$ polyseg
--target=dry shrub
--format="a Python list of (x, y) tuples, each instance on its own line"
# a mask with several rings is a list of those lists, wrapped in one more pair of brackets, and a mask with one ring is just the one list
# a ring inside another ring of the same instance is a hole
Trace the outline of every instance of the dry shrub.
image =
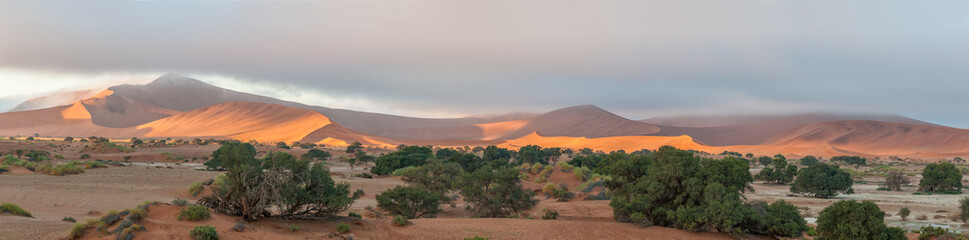
[(922, 214), (918, 216), (915, 218), (918, 220), (927, 220), (928, 218), (928, 216), (924, 214)]

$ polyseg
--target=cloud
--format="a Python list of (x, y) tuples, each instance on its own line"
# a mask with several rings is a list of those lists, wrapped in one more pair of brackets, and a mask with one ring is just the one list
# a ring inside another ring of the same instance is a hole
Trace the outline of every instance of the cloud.
[[(969, 100), (963, 97), (969, 77), (969, 29), (966, 24), (967, 1), (699, 1), (573, 1), (569, 0), (527, 1), (356, 1), (153, 1), (80, 2), (0, 1), (0, 67), (84, 75), (119, 72), (140, 74), (174, 72), (210, 77), (214, 83), (228, 83), (230, 88), (321, 105), (412, 115), (452, 116), (520, 111), (543, 111), (571, 105), (595, 104), (634, 119), (673, 113), (769, 113), (808, 110), (838, 110), (899, 113), (939, 123), (969, 127)], [(14, 86), (18, 89), (51, 87)], [(44, 85), (71, 84), (51, 81)]]

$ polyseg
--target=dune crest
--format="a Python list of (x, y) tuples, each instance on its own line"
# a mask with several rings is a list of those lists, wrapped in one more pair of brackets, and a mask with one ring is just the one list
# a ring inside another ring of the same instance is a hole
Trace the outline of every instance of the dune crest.
[(87, 120), (91, 119), (91, 115), (80, 101), (78, 101), (61, 111), (62, 116), (66, 120)]

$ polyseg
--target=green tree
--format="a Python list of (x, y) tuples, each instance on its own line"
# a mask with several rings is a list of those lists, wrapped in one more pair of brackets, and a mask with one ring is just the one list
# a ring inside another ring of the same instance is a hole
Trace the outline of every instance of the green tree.
[(907, 239), (904, 234), (900, 229), (887, 227), (884, 223), (884, 214), (877, 205), (870, 201), (858, 202), (854, 200), (842, 200), (835, 203), (821, 211), (817, 220), (817, 230), (821, 238), (834, 240), (849, 239), (900, 240)]
[(324, 161), (328, 159), (332, 156), (332, 154), (326, 151), (317, 149), (311, 149), (305, 154), (303, 156), (311, 158), (322, 161)]
[(800, 159), (800, 165), (806, 166), (810, 166), (815, 164), (819, 162), (819, 160), (818, 158), (814, 156), (809, 155)]
[[(403, 173), (402, 180), (414, 186), (420, 186), (438, 194), (442, 196), (449, 196), (450, 191), (459, 189), (458, 180), (464, 172), (459, 164), (451, 162), (446, 162), (434, 159), (424, 165)], [(445, 198), (445, 202), (450, 202), (450, 198)]]
[(490, 162), (498, 160), (502, 160), (507, 161), (511, 159), (511, 153), (508, 149), (502, 148), (492, 145), (486, 147), (483, 151), (483, 156), (484, 160)]
[(285, 142), (277, 142), (276, 145), (277, 148), (284, 149), (291, 149), (290, 145), (289, 147)]
[(762, 156), (758, 158), (757, 161), (760, 165), (765, 166), (765, 167), (769, 165), (773, 162), (773, 159), (769, 157), (765, 156)]
[(471, 210), (473, 211), (475, 216), (482, 217), (502, 217), (516, 215), (535, 206), (538, 201), (532, 198), (536, 193), (523, 188), (519, 177), (519, 171), (510, 167), (505, 167), (494, 169), (490, 166), (484, 166), (473, 172), (466, 173), (460, 178), (461, 194)]
[(773, 158), (771, 165), (765, 165), (765, 168), (759, 173), (754, 177), (758, 180), (764, 181), (768, 183), (777, 184), (787, 184), (793, 181), (794, 177), (797, 173), (797, 169), (796, 165), (790, 164), (781, 156), (781, 158)]
[(240, 216), (247, 221), (254, 221), (260, 216), (272, 216), (288, 218), (321, 219), (331, 217), (349, 208), (352, 203), (362, 195), (362, 191), (350, 192), (349, 185), (345, 183), (337, 184), (333, 181), (328, 170), (321, 164), (312, 164), (309, 159), (297, 160), (290, 154), (279, 152), (271, 152), (263, 159), (257, 159), (247, 154), (226, 154), (236, 152), (232, 149), (248, 149), (243, 145), (224, 145), (220, 148), (218, 157), (226, 171), (224, 181), (212, 185), (213, 193), (200, 199), (199, 203), (226, 215)]
[(442, 201), (442, 196), (436, 192), (430, 191), (422, 187), (408, 187), (398, 186), (389, 190), (387, 190), (375, 196), (380, 208), (389, 212), (393, 215), (401, 215), (409, 219), (413, 219), (423, 217), (434, 217), (437, 213), (441, 212), (440, 205)]
[(922, 175), (922, 179), (919, 184), (919, 191), (926, 192), (961, 192), (962, 184), (962, 174), (952, 163), (944, 162), (942, 163), (936, 163), (928, 164), (923, 170)]
[(520, 148), (516, 155), (516, 159), (518, 163), (526, 163), (531, 164), (540, 163), (544, 165), (548, 164), (545, 157), (541, 147), (536, 145), (528, 145)]
[(371, 172), (378, 175), (388, 175), (397, 169), (409, 166), (417, 166), (424, 165), (428, 159), (432, 157), (432, 151), (430, 148), (417, 146), (408, 146), (400, 150), (377, 157), (375, 161), (375, 166), (371, 168)]
[(551, 148), (546, 148), (542, 149), (542, 156), (545, 158), (546, 162), (550, 162), (554, 164), (558, 162), (559, 159), (563, 153), (561, 148), (555, 147)]
[(909, 208), (905, 207), (902, 207), (898, 213), (898, 214), (901, 218), (904, 222), (905, 221), (907, 217), (911, 214), (911, 210)]
[(803, 232), (808, 230), (805, 219), (801, 216), (797, 207), (782, 200), (779, 200), (767, 206), (763, 224), (765, 228), (763, 234), (775, 237), (785, 237), (794, 238), (802, 236)]
[(906, 175), (900, 171), (892, 171), (887, 174), (884, 185), (880, 186), (883, 188), (895, 191), (902, 191), (901, 186), (911, 183), (911, 182)]
[(356, 141), (352, 143), (347, 147), (345, 152), (348, 153), (355, 153), (355, 152), (360, 150), (364, 148), (363, 147), (361, 143)]
[(831, 158), (832, 163), (833, 162), (843, 162), (852, 165), (860, 166), (861, 165), (866, 165), (868, 159), (856, 156), (839, 156)]
[(829, 198), (840, 194), (854, 194), (852, 187), (853, 183), (849, 173), (836, 166), (832, 166), (824, 163), (819, 163), (800, 170), (798, 177), (790, 187), (790, 191), (794, 193), (805, 194), (815, 197), (822, 198)]
[(357, 151), (355, 152), (353, 157), (348, 159), (348, 163), (350, 164), (351, 170), (353, 170), (355, 165), (361, 164), (366, 162), (370, 162), (374, 160), (374, 157), (361, 150), (362, 151)]
[(211, 171), (221, 171), (225, 170), (224, 163), (227, 159), (254, 159), (256, 152), (255, 147), (248, 143), (234, 142), (226, 142), (218, 149), (211, 154), (212, 158), (204, 163), (207, 169)]
[(959, 206), (960, 210), (959, 212), (959, 216), (958, 216), (961, 221), (966, 222), (969, 218), (969, 197), (962, 197), (964, 198), (960, 199)]
[(72, 137), (65, 137), (63, 141), (66, 142), (73, 142), (74, 140), (74, 138)]
[(456, 150), (449, 148), (440, 148), (442, 149), (438, 149), (435, 153), (435, 157), (438, 159), (447, 159), (454, 155), (458, 154), (460, 153)]

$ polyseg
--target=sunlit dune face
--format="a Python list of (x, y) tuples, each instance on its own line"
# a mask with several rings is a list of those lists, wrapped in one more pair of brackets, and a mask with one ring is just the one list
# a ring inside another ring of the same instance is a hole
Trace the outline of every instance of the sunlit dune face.
[(327, 146), (348, 146), (349, 144), (345, 141), (339, 139), (331, 138), (333, 137), (328, 137), (316, 143), (317, 144)]
[(81, 102), (77, 102), (61, 111), (62, 116), (66, 120), (83, 120), (92, 119), (90, 114)]
[(151, 129), (145, 137), (180, 136), (225, 136), (243, 141), (254, 140), (264, 142), (286, 142), (299, 141), (310, 133), (331, 123), (328, 117), (312, 111), (276, 105), (247, 102), (228, 102), (176, 115), (138, 126), (137, 129)]
[(492, 140), (500, 138), (509, 134), (521, 128), (530, 122), (527, 120), (517, 120), (513, 121), (509, 121), (493, 123), (479, 124), (474, 125), (482, 130), (483, 140)]

